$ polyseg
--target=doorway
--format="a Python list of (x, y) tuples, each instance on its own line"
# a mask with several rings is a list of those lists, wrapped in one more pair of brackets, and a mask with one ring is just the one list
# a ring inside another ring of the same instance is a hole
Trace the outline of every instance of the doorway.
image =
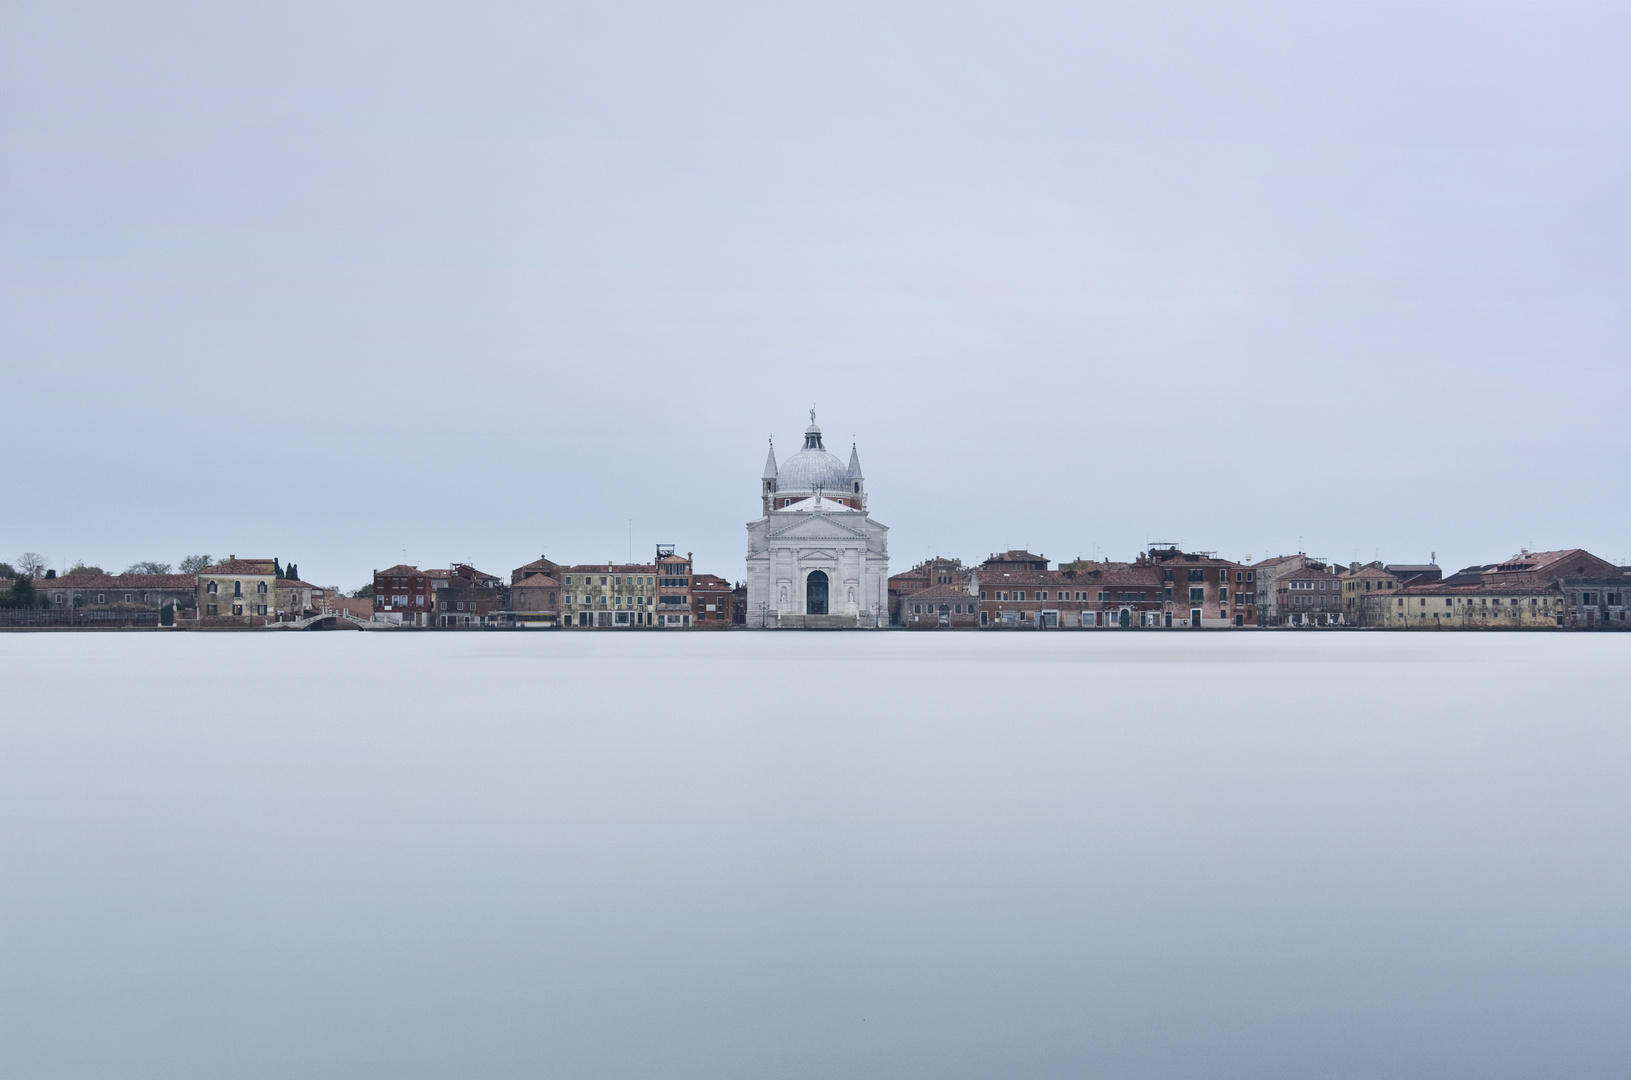
[(828, 577), (822, 570), (811, 571), (807, 579), (806, 613), (810, 615), (826, 615), (828, 611)]
[(1191, 609), (1191, 628), (1200, 628), (1202, 625), (1202, 611), (1199, 609)]

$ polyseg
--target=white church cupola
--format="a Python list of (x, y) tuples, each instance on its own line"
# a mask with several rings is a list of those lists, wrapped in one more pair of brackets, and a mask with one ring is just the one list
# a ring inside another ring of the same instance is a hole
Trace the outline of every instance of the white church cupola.
[(762, 627), (806, 627), (879, 626), (888, 624), (888, 569), (887, 528), (867, 515), (863, 473), (854, 443), (847, 464), (826, 449), (812, 408), (802, 448), (778, 464), (771, 446), (761, 476), (763, 517), (748, 524), (747, 588), (750, 625)]

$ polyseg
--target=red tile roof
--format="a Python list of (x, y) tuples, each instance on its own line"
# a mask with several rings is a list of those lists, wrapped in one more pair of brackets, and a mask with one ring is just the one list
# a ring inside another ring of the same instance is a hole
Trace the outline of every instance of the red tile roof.
[(230, 559), (206, 568), (201, 574), (214, 576), (233, 575), (274, 575), (276, 571), (276, 559)]

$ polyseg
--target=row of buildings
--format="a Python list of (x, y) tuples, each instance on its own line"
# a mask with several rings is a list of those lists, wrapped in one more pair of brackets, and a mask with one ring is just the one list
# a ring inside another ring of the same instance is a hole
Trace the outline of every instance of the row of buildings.
[(402, 563), (375, 572), (365, 600), (308, 584), (275, 560), (229, 558), (194, 575), (70, 575), (38, 582), (43, 608), (26, 617), (86, 623), (100, 617), (203, 627), (321, 625), (418, 628), (705, 629), (746, 628), (1066, 629), (1328, 627), (1421, 628), (1631, 628), (1627, 621), (1625, 569), (1580, 549), (1528, 552), (1445, 576), (1437, 564), (1337, 563), (1300, 554), (1242, 563), (1167, 543), (1152, 544), (1129, 563), (1078, 559), (1057, 565), (1029, 551), (1007, 551), (967, 567), (956, 558), (933, 558), (892, 576), (888, 568), (888, 528), (870, 517), (867, 488), (855, 444), (847, 462), (827, 451), (812, 408), (801, 448), (779, 463), (772, 443), (759, 479), (760, 515), (748, 523), (744, 582), (694, 571), (692, 556), (660, 544), (651, 563), (560, 564), (542, 556), (502, 577), (463, 563), (432, 569)]
[(230, 557), (192, 574), (109, 574), (93, 569), (56, 574), (47, 570), (28, 582), (27, 601), (0, 610), (0, 625), (106, 627), (154, 626), (192, 628), (343, 626), (441, 628), (522, 627), (721, 629), (744, 622), (746, 589), (714, 575), (694, 573), (691, 554), (678, 555), (672, 545), (659, 545), (651, 563), (563, 565), (543, 557), (513, 570), (507, 580), (460, 562), (443, 569), (400, 564), (373, 573), (372, 588), (355, 597), (304, 581), (276, 559)]
[(1631, 629), (1626, 601), (1631, 571), (1580, 549), (1520, 553), (1503, 562), (1471, 566), (1446, 577), (1436, 564), (1351, 563), (1346, 566), (1300, 554), (1240, 563), (1159, 543), (1129, 562), (1075, 560), (1051, 569), (1047, 557), (1020, 550), (994, 554), (975, 567), (950, 558), (933, 558), (889, 579), (890, 622), (909, 629), (1002, 628), (1154, 628), (1361, 627), (1414, 629), (1565, 628)]
[(341, 591), (301, 580), (294, 565), (286, 567), (277, 559), (229, 557), (193, 573), (134, 573), (110, 574), (95, 568), (77, 568), (61, 574), (42, 569), (23, 591), (15, 581), (9, 595), (28, 598), (0, 610), (0, 625), (145, 626), (220, 628), (274, 625), (304, 621), (325, 614), (361, 621), (372, 619), (372, 601), (345, 596)]
[(658, 545), (652, 563), (559, 564), (543, 557), (512, 570), (508, 581), (461, 563), (445, 569), (400, 564), (373, 573), (373, 619), (404, 627), (451, 628), (493, 627), (601, 629), (722, 629), (745, 622), (746, 589), (715, 575), (695, 573), (692, 553), (678, 554), (673, 545)]

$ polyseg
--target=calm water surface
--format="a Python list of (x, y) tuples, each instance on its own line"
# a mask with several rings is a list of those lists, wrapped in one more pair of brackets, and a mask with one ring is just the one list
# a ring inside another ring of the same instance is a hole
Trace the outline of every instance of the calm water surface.
[(0, 1077), (1626, 1077), (1631, 1061), (1631, 635), (1105, 634), (6, 634), (0, 644)]

